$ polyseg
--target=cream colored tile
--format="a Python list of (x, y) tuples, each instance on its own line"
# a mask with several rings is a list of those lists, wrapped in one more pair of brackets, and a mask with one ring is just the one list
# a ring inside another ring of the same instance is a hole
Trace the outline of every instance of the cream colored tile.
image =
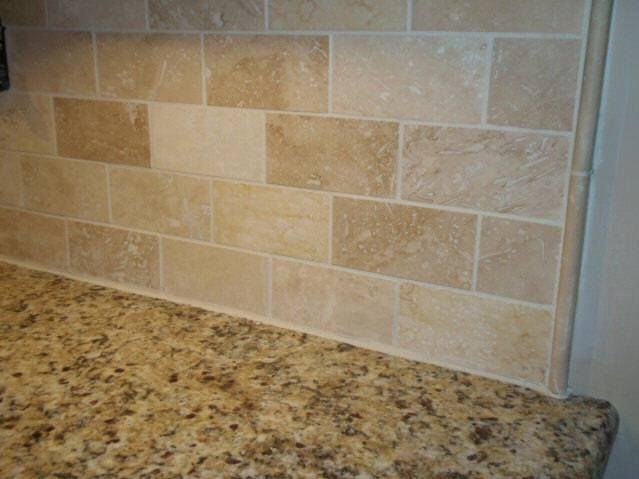
[(478, 123), (481, 118), (484, 79), (487, 66), (487, 46), (484, 40), (477, 38), (447, 37), (383, 36), (338, 36), (333, 41), (333, 111), (337, 112), (382, 117), (417, 119), (442, 122)]
[(52, 109), (50, 99), (45, 96), (4, 92), (0, 96), (0, 148), (37, 153), (54, 154), (54, 133)]
[(22, 203), (21, 197), (22, 183), (22, 177), (20, 161), (20, 154), (11, 152), (0, 151), (0, 204), (14, 206), (20, 206)]
[(95, 29), (102, 30), (106, 29), (113, 30), (142, 30), (146, 29), (145, 10), (145, 0), (47, 0), (48, 23), (50, 27), (84, 29), (91, 30)]
[(154, 289), (158, 289), (160, 285), (159, 242), (157, 237), (149, 235), (127, 231), (122, 229), (75, 222), (70, 222), (68, 226), (70, 258), (70, 267), (73, 272)]
[(577, 84), (577, 75), (581, 43), (577, 40), (503, 39), (495, 39), (494, 56), (491, 77), (488, 116), (488, 121), (493, 124), (532, 128), (559, 130), (570, 130), (572, 126)]
[(482, 222), (478, 268), (478, 277), (477, 290), (485, 292), (532, 302), (548, 304), (552, 303), (560, 254), (561, 228), (551, 226), (492, 218), (484, 218)]
[(416, 352), (425, 359), (464, 368), (502, 375), (537, 384), (543, 383), (547, 366), (549, 340), (551, 332), (551, 314), (545, 310), (457, 293), (409, 284), (402, 284), (400, 292), (400, 318), (398, 324), (398, 342), (400, 347)]
[(405, 140), (402, 163), (402, 198), (414, 201), (469, 208), (486, 211), (537, 217), (555, 220), (560, 220), (564, 199), (564, 187), (568, 164), (569, 139), (562, 137), (476, 129), (446, 128), (422, 126), (406, 126), (404, 136)]
[(166, 239), (162, 239), (165, 291), (186, 298), (191, 298), (262, 315), (267, 315), (267, 259), (261, 256), (238, 252), (212, 246), (201, 245)]
[(25, 206), (30, 209), (56, 214), (97, 221), (108, 222), (108, 202), (106, 169), (103, 165), (81, 161), (45, 158), (24, 155), (21, 159)]
[(93, 50), (91, 34), (84, 32), (64, 32), (21, 30), (11, 30), (8, 35), (10, 73), (12, 86), (20, 90), (27, 91), (87, 95), (93, 95), (96, 91), (96, 83)]
[(393, 307), (395, 303), (394, 286), (392, 282), (327, 268), (276, 259), (273, 265), (273, 316), (278, 319), (293, 324), (311, 327), (319, 331), (347, 335), (352, 337), (390, 344), (392, 340)]
[(2, 0), (0, 3), (0, 17), (5, 25), (32, 26), (44, 26), (46, 22), (46, 13), (45, 0)]
[(264, 113), (236, 109), (218, 109), (177, 105), (152, 104), (150, 110), (153, 133), (153, 166), (175, 171), (249, 180), (263, 180), (265, 167), (264, 150)]
[(110, 181), (113, 222), (120, 225), (201, 240), (209, 240), (211, 228), (211, 210), (209, 192), (209, 184), (207, 180), (171, 174), (160, 173), (149, 170), (136, 170), (120, 168), (113, 168), (110, 173)]
[(327, 111), (328, 101), (328, 37), (308, 36), (283, 36), (211, 35), (205, 37), (205, 49), (207, 92), (208, 104), (219, 106), (321, 112)]
[(120, 164), (140, 166), (149, 166), (150, 161), (148, 121), (147, 105), (134, 103), (57, 98), (54, 100), (59, 154), (63, 156)]
[(264, 29), (264, 0), (148, 0), (150, 25), (152, 29), (169, 30), (246, 30), (255, 31)]
[(476, 216), (472, 215), (373, 201), (359, 200), (336, 197), (333, 203), (333, 263), (347, 267), (461, 288), (471, 288)]
[(260, 251), (321, 261), (326, 261), (328, 252), (329, 200), (324, 194), (296, 191), (272, 187), (213, 181), (213, 201), (215, 228), (215, 240), (220, 243)]
[(388, 197), (393, 195), (397, 165), (398, 137), (398, 123), (367, 121), (307, 116), (268, 114), (267, 119), (267, 182), (306, 188)]
[(201, 51), (199, 35), (160, 34), (98, 34), (97, 43), (101, 95), (105, 97), (116, 98), (188, 103), (202, 103), (202, 84)]

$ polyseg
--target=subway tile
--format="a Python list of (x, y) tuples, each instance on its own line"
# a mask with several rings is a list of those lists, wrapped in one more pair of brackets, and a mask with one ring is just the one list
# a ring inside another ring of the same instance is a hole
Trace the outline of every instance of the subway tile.
[(162, 239), (164, 285), (167, 292), (181, 297), (194, 299), (261, 315), (267, 315), (267, 261), (266, 257), (205, 245), (201, 245), (168, 239)]
[(472, 215), (382, 202), (335, 197), (333, 208), (333, 263), (341, 266), (438, 284), (467, 289), (471, 286), (476, 224), (476, 217)]
[(530, 128), (558, 130), (571, 130), (577, 89), (577, 75), (581, 43), (577, 40), (496, 39), (494, 49), (490, 86), (488, 113), (488, 122), (499, 125)]
[(392, 282), (328, 268), (275, 259), (273, 265), (273, 317), (291, 324), (310, 327), (318, 331), (338, 334), (390, 344), (392, 340), (392, 330), (393, 312), (395, 301), (394, 286)]
[(394, 192), (398, 146), (398, 123), (367, 121), (309, 116), (268, 114), (267, 119), (267, 182), (306, 188), (378, 196), (392, 196)]
[(57, 130), (57, 142), (60, 155), (69, 157), (120, 164), (140, 166), (150, 166), (148, 119), (147, 105), (137, 103), (56, 98), (54, 101)]
[(22, 204), (21, 196), (22, 198), (22, 177), (19, 153), (0, 151), (0, 205), (19, 206)]
[(414, 119), (443, 122), (479, 123), (484, 99), (484, 80), (487, 67), (487, 46), (484, 40), (477, 38), (447, 37), (380, 36), (337, 36), (333, 40), (333, 112), (383, 117)]
[(205, 52), (207, 91), (208, 104), (218, 106), (320, 112), (327, 111), (328, 103), (328, 37), (323, 36), (223, 35), (211, 35), (205, 37)]
[(414, 201), (468, 208), (492, 212), (537, 217), (553, 220), (560, 220), (563, 205), (565, 177), (568, 166), (569, 142), (567, 138), (529, 133), (518, 133), (488, 130), (421, 126), (405, 126), (402, 165), (402, 198)]
[(159, 242), (157, 237), (116, 228), (76, 222), (69, 222), (68, 229), (69, 239), (70, 267), (73, 272), (148, 288), (158, 289), (160, 284)]
[(145, 0), (47, 0), (48, 25), (51, 27), (93, 30), (144, 30), (146, 26)]
[(148, 0), (149, 18), (151, 29), (168, 30), (231, 30), (256, 31), (264, 29), (264, 0)]
[(24, 155), (21, 160), (25, 207), (31, 209), (49, 213), (96, 221), (108, 222), (108, 201), (106, 168), (102, 165), (83, 161), (46, 158)]
[(453, 292), (410, 284), (402, 284), (400, 291), (400, 317), (398, 323), (398, 345), (402, 348), (415, 352), (425, 359), (454, 366), (496, 374), (537, 384), (543, 384), (547, 367), (548, 350), (552, 319), (550, 313), (546, 310)]
[(274, 187), (213, 181), (213, 203), (215, 227), (215, 240), (219, 243), (260, 251), (326, 262), (328, 253), (329, 200), (324, 194), (296, 191)]
[(0, 16), (4, 25), (17, 26), (44, 26), (46, 22), (46, 11), (45, 0), (2, 0), (0, 3)]
[(211, 228), (211, 210), (209, 192), (209, 181), (202, 179), (146, 170), (134, 170), (122, 168), (113, 168), (110, 172), (110, 182), (113, 222), (120, 225), (201, 240), (209, 240)]
[(478, 267), (477, 290), (516, 299), (538, 303), (551, 304), (553, 300), (560, 251), (561, 231), (559, 227), (485, 217), (482, 221)]
[(263, 180), (265, 167), (264, 138), (264, 113), (238, 109), (218, 109), (202, 107), (162, 104), (152, 104), (150, 110), (153, 133), (152, 137), (153, 163), (154, 167), (183, 172), (249, 180)]
[(55, 141), (51, 100), (45, 96), (5, 92), (0, 95), (0, 148), (36, 153), (53, 154)]
[(200, 38), (196, 35), (162, 34), (97, 34), (98, 61), (100, 80), (100, 92), (103, 97), (170, 102), (193, 103), (202, 103), (202, 78)]

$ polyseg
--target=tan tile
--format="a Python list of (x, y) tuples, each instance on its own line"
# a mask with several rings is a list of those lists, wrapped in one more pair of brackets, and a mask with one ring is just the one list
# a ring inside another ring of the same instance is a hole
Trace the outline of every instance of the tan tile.
[(472, 269), (475, 239), (475, 225), (476, 219), (474, 215), (455, 213), (375, 201), (358, 200), (338, 197), (334, 199), (333, 212), (333, 263), (352, 268), (462, 288), (471, 288)]
[(269, 0), (269, 22), (271, 30), (334, 30), (406, 31), (407, 4), (406, 0)]
[(20, 154), (11, 152), (0, 151), (0, 204), (14, 206), (19, 206), (22, 204), (21, 195), (22, 175), (20, 161)]
[(238, 109), (218, 109), (202, 107), (162, 104), (153, 104), (150, 108), (152, 131), (153, 166), (175, 171), (249, 180), (263, 180), (265, 167), (264, 138), (264, 113)]
[(567, 138), (554, 136), (475, 129), (445, 128), (422, 126), (406, 126), (404, 136), (405, 140), (402, 163), (402, 197), (408, 200), (476, 209), (487, 211), (537, 217), (558, 220), (561, 216), (564, 194), (565, 176), (567, 172), (569, 143)]
[(584, 7), (584, 0), (486, 0), (461, 1), (441, 0), (414, 0), (413, 9), (413, 30), (440, 31), (525, 32), (556, 33), (580, 33)]
[(186, 298), (191, 298), (262, 315), (267, 315), (267, 258), (260, 256), (212, 246), (202, 245), (167, 239), (162, 239), (163, 255), (163, 269), (165, 291)]
[(45, 0), (2, 0), (0, 3), (0, 17), (5, 25), (34, 26), (44, 26), (46, 22), (46, 13)]
[(24, 155), (21, 160), (25, 207), (31, 209), (56, 214), (97, 221), (108, 222), (108, 202), (106, 169), (103, 165), (81, 161), (45, 158)]
[(70, 222), (68, 226), (70, 258), (70, 268), (74, 272), (102, 278), (113, 281), (132, 284), (143, 287), (158, 289), (160, 285), (159, 246), (158, 237), (115, 228), (76, 222)]
[(256, 31), (264, 29), (264, 0), (149, 0), (149, 17), (151, 29), (170, 30), (245, 30)]
[(8, 35), (10, 69), (12, 86), (24, 91), (90, 95), (95, 94), (96, 86), (95, 69), (91, 34), (84, 32), (63, 32), (20, 30), (11, 30)]
[(572, 128), (577, 82), (577, 74), (580, 50), (580, 42), (575, 40), (503, 39), (495, 39), (494, 57), (491, 75), (488, 119), (490, 123), (509, 126), (559, 130), (568, 130)]
[(328, 252), (329, 202), (327, 197), (319, 193), (295, 191), (273, 187), (213, 181), (213, 202), (215, 229), (215, 240), (220, 243), (255, 250), (321, 261), (326, 261)]
[(379, 196), (392, 196), (394, 192), (398, 145), (398, 123), (304, 116), (268, 114), (267, 119), (267, 182), (316, 189)]
[(483, 86), (487, 61), (487, 46), (484, 40), (473, 38), (450, 37), (336, 36), (333, 43), (333, 111), (345, 113), (382, 117), (423, 119), (429, 121), (475, 123), (480, 122), (483, 97)]
[(481, 229), (477, 290), (485, 292), (532, 302), (548, 304), (552, 303), (557, 273), (557, 269), (560, 253), (561, 229), (553, 226), (490, 218), (483, 218)]
[(119, 102), (56, 98), (54, 101), (57, 130), (57, 138), (59, 153), (63, 156), (120, 164), (140, 166), (149, 166), (150, 162), (148, 120), (147, 106), (143, 104)]
[(66, 269), (66, 245), (64, 220), (15, 210), (0, 208), (0, 254), (17, 259), (34, 262), (50, 268)]
[(136, 170), (115, 168), (110, 171), (110, 182), (113, 222), (120, 225), (201, 240), (209, 240), (211, 228), (211, 210), (209, 192), (209, 184), (207, 180), (146, 170)]
[(48, 23), (50, 27), (84, 29), (91, 30), (95, 29), (124, 30), (142, 30), (146, 28), (145, 9), (145, 0), (47, 0)]
[(51, 101), (48, 97), (37, 95), (21, 94), (9, 92), (3, 92), (0, 96), (0, 148), (37, 153), (54, 154), (54, 131)]
[(278, 319), (293, 324), (311, 327), (320, 331), (346, 335), (361, 339), (366, 339), (391, 344), (393, 313), (395, 301), (394, 286), (392, 282), (328, 268), (275, 259), (273, 265), (273, 316)]
[(237, 35), (233, 36), (212, 35), (205, 37), (205, 52), (208, 105), (302, 111), (327, 111), (328, 97), (328, 38), (312, 36), (257, 36)]
[(200, 40), (197, 35), (159, 34), (98, 34), (97, 38), (98, 60), (100, 80), (100, 91), (103, 97), (189, 103), (202, 103), (202, 78)]
[(416, 352), (426, 359), (456, 366), (505, 376), (538, 384), (543, 382), (547, 367), (548, 347), (551, 330), (551, 314), (545, 310), (457, 293), (410, 284), (402, 284), (400, 292), (400, 318), (398, 324), (398, 342), (400, 347)]

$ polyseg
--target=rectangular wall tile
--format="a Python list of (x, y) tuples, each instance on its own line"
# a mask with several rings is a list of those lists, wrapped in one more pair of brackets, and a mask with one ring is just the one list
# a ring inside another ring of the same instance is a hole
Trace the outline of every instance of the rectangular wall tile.
[(146, 170), (136, 170), (115, 168), (110, 171), (111, 196), (113, 220), (115, 224), (201, 240), (209, 240), (211, 228), (211, 210), (209, 192), (209, 184), (207, 180)]
[(3, 0), (0, 3), (0, 16), (4, 25), (19, 26), (44, 26), (46, 21), (46, 13), (45, 0)]
[(0, 96), (0, 148), (36, 153), (53, 154), (55, 138), (51, 101), (48, 97), (37, 95), (23, 94), (8, 92), (3, 92)]
[(250, 180), (263, 180), (265, 167), (264, 138), (264, 113), (237, 109), (220, 109), (162, 104), (153, 104), (150, 108), (152, 131), (153, 166), (175, 171)]
[(103, 97), (187, 103), (202, 103), (202, 77), (200, 37), (195, 35), (161, 34), (98, 34), (97, 38), (98, 60), (100, 80), (100, 91)]
[(25, 208), (56, 214), (90, 220), (108, 222), (108, 202), (106, 169), (103, 165), (81, 161), (45, 158), (25, 155), (21, 159)]
[(405, 126), (402, 166), (402, 198), (420, 202), (463, 207), (492, 212), (538, 217), (554, 220), (560, 220), (564, 199), (564, 188), (568, 165), (569, 140), (563, 137), (476, 129), (446, 128), (423, 126)]
[(213, 201), (215, 228), (215, 240), (220, 243), (260, 251), (321, 261), (326, 261), (328, 253), (329, 204), (328, 197), (318, 193), (295, 191), (273, 187), (231, 183), (214, 181), (213, 186)]
[(205, 38), (205, 52), (208, 104), (219, 106), (319, 112), (327, 111), (328, 101), (328, 37), (306, 36), (284, 36), (210, 35)]
[(20, 154), (11, 152), (6, 152), (0, 151), (0, 204), (12, 206), (20, 206), (22, 203), (21, 196), (22, 198), (22, 177), (20, 161)]
[(333, 263), (347, 267), (461, 288), (470, 288), (475, 240), (476, 217), (472, 215), (373, 201), (359, 200), (336, 197), (333, 203)]
[(25, 91), (88, 95), (93, 95), (96, 91), (96, 82), (92, 38), (90, 33), (84, 32), (65, 32), (18, 30), (11, 30), (8, 35), (8, 48), (12, 87)]
[(58, 153), (62, 156), (121, 164), (140, 166), (150, 166), (148, 119), (147, 105), (134, 103), (56, 98), (54, 102), (57, 130)]
[(392, 282), (327, 268), (276, 259), (273, 264), (273, 316), (278, 319), (293, 324), (311, 327), (317, 330), (390, 344), (392, 339), (392, 325), (395, 300), (394, 292), (395, 288)]
[(212, 246), (200, 245), (167, 239), (162, 239), (165, 291), (182, 297), (195, 299), (262, 315), (267, 315), (267, 259), (261, 256), (238, 252)]
[(457, 293), (404, 283), (401, 287), (400, 300), (400, 317), (398, 325), (398, 342), (400, 347), (414, 351), (426, 359), (509, 377), (538, 384), (543, 383), (547, 366), (548, 351), (552, 320), (550, 313), (545, 310)]
[(48, 26), (59, 28), (68, 28), (92, 30), (96, 29), (101, 30), (144, 30), (146, 26), (145, 0), (47, 0)]
[(264, 29), (264, 0), (148, 0), (150, 25), (152, 29), (169, 30), (243, 30), (256, 31)]
[(481, 118), (485, 74), (487, 67), (487, 46), (485, 41), (478, 38), (442, 37), (336, 36), (333, 43), (333, 110), (337, 112), (382, 117), (414, 119), (443, 122), (478, 123)]
[(127, 231), (122, 229), (75, 222), (70, 222), (68, 226), (70, 257), (70, 266), (72, 271), (82, 274), (153, 289), (158, 289), (160, 285), (159, 244), (158, 238), (154, 236)]

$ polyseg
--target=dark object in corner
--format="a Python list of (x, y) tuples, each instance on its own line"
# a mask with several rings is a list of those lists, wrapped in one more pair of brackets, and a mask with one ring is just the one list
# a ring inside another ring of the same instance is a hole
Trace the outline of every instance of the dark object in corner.
[(5, 36), (5, 29), (0, 20), (0, 91), (8, 90), (10, 87), (9, 72), (7, 58)]

